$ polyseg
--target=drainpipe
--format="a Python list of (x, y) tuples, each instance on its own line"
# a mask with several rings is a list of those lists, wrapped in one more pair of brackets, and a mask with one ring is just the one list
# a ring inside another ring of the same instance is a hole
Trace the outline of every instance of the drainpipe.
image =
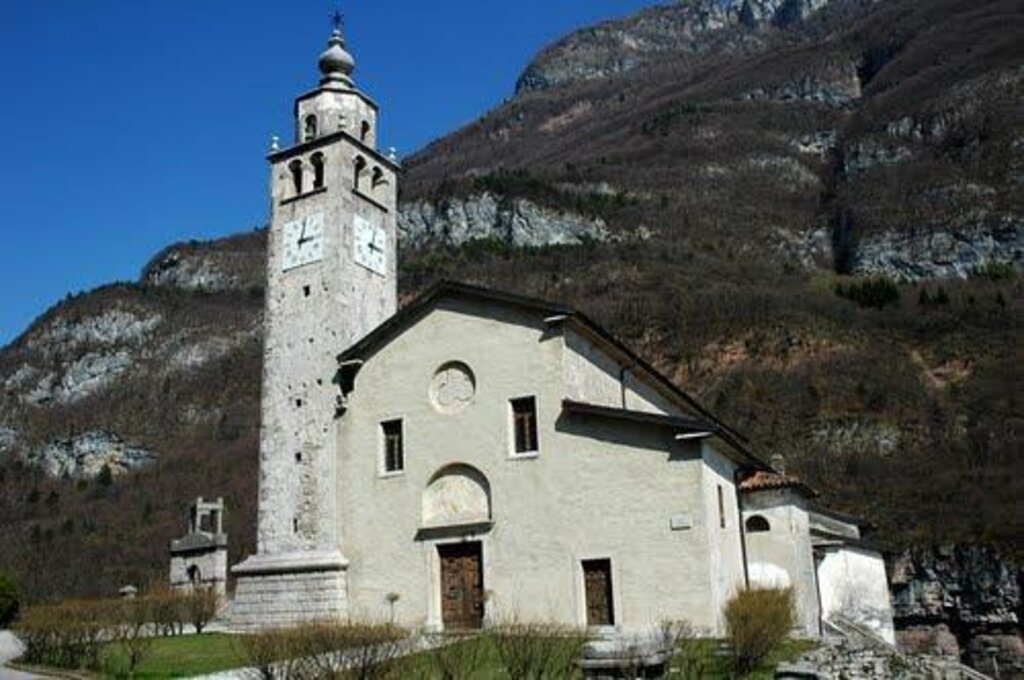
[(733, 472), (734, 491), (735, 495), (738, 518), (738, 525), (741, 548), (741, 554), (745, 587), (749, 589), (750, 585), (749, 576), (748, 561), (746, 541), (745, 527), (741, 497), (739, 477), (741, 470), (738, 466)]
[(621, 408), (625, 411), (627, 408), (627, 396), (626, 379), (627, 373), (634, 367), (631, 365), (623, 365), (620, 369), (619, 375), (621, 402)]
[(823, 559), (819, 550), (812, 547), (812, 553), (813, 573), (818, 609), (817, 625), (819, 638), (823, 637), (824, 633), (824, 613), (822, 605), (821, 589), (818, 574), (818, 569), (821, 559)]

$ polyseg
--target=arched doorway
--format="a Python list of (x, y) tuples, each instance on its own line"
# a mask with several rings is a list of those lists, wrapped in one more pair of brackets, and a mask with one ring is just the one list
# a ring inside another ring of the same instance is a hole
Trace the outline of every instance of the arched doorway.
[(421, 532), (434, 539), (436, 555), (436, 571), (432, 581), (437, 594), (437, 618), (445, 630), (481, 628), (484, 620), (484, 586), (485, 580), (483, 535), (489, 529), (492, 516), (490, 486), (484, 474), (472, 466), (461, 464), (452, 464), (443, 468), (433, 475), (423, 492), (421, 506)]

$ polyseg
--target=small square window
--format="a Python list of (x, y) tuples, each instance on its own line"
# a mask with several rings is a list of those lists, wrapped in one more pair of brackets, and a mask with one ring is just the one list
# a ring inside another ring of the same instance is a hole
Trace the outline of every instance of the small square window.
[(398, 419), (381, 423), (383, 437), (384, 473), (400, 472), (404, 470), (404, 453), (402, 420)]
[(514, 441), (514, 453), (519, 454), (536, 452), (538, 448), (538, 441), (536, 407), (536, 397), (525, 397), (511, 400)]

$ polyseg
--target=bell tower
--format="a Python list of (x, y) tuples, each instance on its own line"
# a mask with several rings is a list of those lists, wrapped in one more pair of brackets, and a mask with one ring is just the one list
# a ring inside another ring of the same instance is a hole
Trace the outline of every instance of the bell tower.
[(396, 165), (376, 150), (378, 106), (357, 88), (352, 78), (355, 65), (337, 22), (319, 61), (319, 87), (298, 96), (294, 104), (295, 136), (293, 145), (269, 153), (271, 212), (267, 248), (261, 416), (258, 530), (258, 553), (232, 569), (238, 579), (231, 625), (240, 629), (286, 625), (346, 615), (346, 563), (338, 500), (336, 420), (343, 411), (335, 378), (338, 354), (395, 313), (397, 302), (396, 275)]

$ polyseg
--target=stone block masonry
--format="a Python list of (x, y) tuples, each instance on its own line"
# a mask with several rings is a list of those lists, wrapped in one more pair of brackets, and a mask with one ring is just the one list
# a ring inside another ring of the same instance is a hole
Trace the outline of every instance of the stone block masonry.
[(324, 564), (272, 564), (257, 558), (235, 568), (237, 578), (234, 601), (231, 606), (231, 626), (235, 632), (250, 632), (270, 628), (287, 627), (309, 622), (344, 619), (348, 616), (346, 570), (344, 566)]

